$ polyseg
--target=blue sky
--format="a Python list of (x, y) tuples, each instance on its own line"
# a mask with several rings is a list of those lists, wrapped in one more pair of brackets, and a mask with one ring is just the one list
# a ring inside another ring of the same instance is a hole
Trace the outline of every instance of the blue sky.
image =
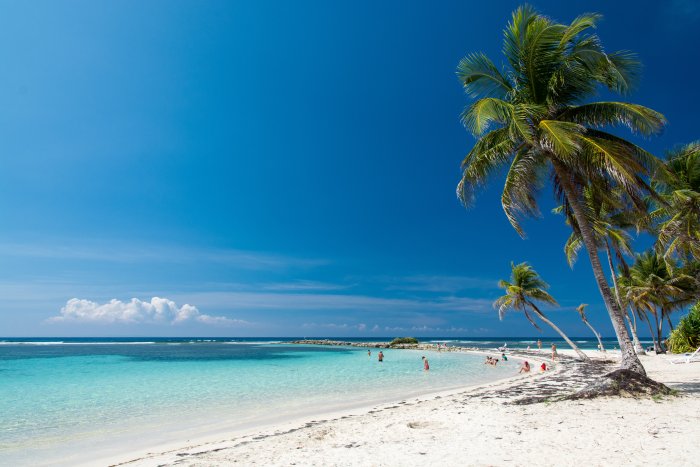
[[(461, 159), (474, 141), (459, 123), (459, 113), (468, 101), (454, 75), (458, 60), (469, 52), (482, 51), (500, 62), (501, 32), (517, 2), (401, 2), (167, 1), (7, 1), (0, 3), (0, 100), (0, 336), (154, 335), (299, 336), (522, 336), (536, 333), (522, 317), (512, 314), (500, 323), (490, 304), (499, 294), (497, 279), (508, 277), (510, 261), (530, 261), (548, 282), (561, 307), (548, 312), (570, 335), (589, 335), (573, 310), (581, 301), (589, 304), (589, 320), (608, 336), (613, 333), (584, 256), (571, 271), (561, 250), (568, 233), (560, 218), (550, 215), (526, 223), (527, 240), (518, 238), (500, 209), (498, 183), (481, 193), (476, 208), (466, 211), (454, 197)], [(700, 10), (693, 1), (532, 2), (540, 11), (565, 23), (586, 10), (605, 14), (598, 32), (608, 50), (631, 49), (644, 63), (642, 82), (630, 99), (665, 113), (670, 123), (662, 136), (641, 143), (655, 153), (697, 139), (698, 64), (693, 54), (700, 35)], [(543, 212), (552, 206), (550, 191), (543, 191)]]

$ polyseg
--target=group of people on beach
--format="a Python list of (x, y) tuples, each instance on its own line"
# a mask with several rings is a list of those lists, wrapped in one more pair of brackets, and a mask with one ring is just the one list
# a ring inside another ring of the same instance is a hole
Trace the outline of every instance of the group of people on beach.
[[(523, 361), (520, 368), (519, 373), (527, 373), (531, 371), (531, 367), (528, 361)], [(543, 371), (547, 371), (548, 369), (546, 362), (542, 362), (540, 366), (540, 370)]]
[[(488, 355), (484, 363), (492, 366), (496, 366), (500, 360), (498, 358)], [(520, 367), (519, 373), (527, 373), (531, 371), (531, 367), (528, 361), (523, 361)], [(424, 356), (421, 356), (424, 371), (429, 371), (430, 367), (428, 359)], [(556, 345), (552, 342), (552, 360), (556, 360), (557, 354)], [(383, 362), (384, 358), (384, 353), (380, 350), (378, 354), (378, 362)], [(548, 368), (545, 361), (540, 366), (540, 371), (547, 371)], [(504, 351), (501, 355), (502, 362), (507, 362), (508, 358)], [(541, 342), (539, 339), (537, 342), (539, 350), (541, 348)], [(367, 350), (368, 358), (371, 358), (371, 350)]]
[(494, 358), (496, 357), (487, 356), (485, 361), (484, 364), (495, 366), (498, 364), (499, 360), (500, 359)]

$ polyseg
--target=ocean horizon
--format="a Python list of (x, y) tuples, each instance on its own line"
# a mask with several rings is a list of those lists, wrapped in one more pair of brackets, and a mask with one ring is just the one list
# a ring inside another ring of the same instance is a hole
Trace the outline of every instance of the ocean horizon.
[[(103, 345), (112, 343), (116, 345), (123, 344), (154, 344), (171, 342), (180, 344), (191, 343), (224, 342), (256, 344), (265, 344), (286, 343), (302, 339), (329, 340), (348, 342), (389, 342), (398, 336), (376, 336), (368, 337), (309, 335), (304, 336), (273, 336), (251, 337), (223, 336), (121, 336), (117, 337), (109, 336), (86, 336), (76, 337), (54, 336), (22, 336), (6, 337), (0, 336), (0, 345), (53, 345), (90, 344)], [(429, 337), (415, 337), (422, 343), (444, 343), (456, 345), (470, 346), (487, 349), (500, 347), (505, 343), (508, 347), (517, 348), (525, 348), (534, 344), (539, 340), (548, 345), (554, 344), (568, 348), (568, 344), (560, 337), (524, 336), (509, 337), (505, 336), (477, 337), (431, 336)], [(598, 343), (597, 338), (590, 336), (570, 336), (571, 340), (581, 348), (592, 350), (597, 349)], [(606, 348), (614, 348), (617, 344), (617, 338), (610, 337), (602, 337), (602, 341)], [(652, 339), (644, 337), (639, 339), (644, 344), (652, 344)]]

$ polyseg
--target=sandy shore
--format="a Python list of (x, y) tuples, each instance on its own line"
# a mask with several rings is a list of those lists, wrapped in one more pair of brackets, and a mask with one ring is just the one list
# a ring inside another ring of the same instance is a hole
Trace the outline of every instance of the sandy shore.
[[(573, 392), (612, 367), (599, 364), (592, 369), (573, 363), (562, 363), (554, 371), (543, 374), (536, 373), (504, 382), (343, 413), (330, 414), (320, 419), (293, 422), (244, 434), (182, 443), (178, 446), (120, 461), (119, 465), (136, 466), (179, 465), (296, 465), (313, 466), (476, 465), (659, 465), (664, 464), (697, 465), (700, 453), (700, 363), (672, 365), (665, 356), (642, 357), (649, 376), (679, 390), (680, 396), (657, 400), (612, 398), (519, 405), (516, 401), (535, 396), (555, 396)], [(597, 357), (598, 352), (586, 352)], [(615, 355), (608, 351), (607, 358)]]

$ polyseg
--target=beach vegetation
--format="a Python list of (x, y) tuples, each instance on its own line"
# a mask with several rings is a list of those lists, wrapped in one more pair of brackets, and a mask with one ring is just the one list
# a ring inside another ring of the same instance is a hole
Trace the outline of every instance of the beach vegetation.
[(621, 190), (634, 206), (641, 206), (652, 190), (646, 181), (659, 163), (655, 157), (637, 145), (608, 131), (612, 128), (623, 127), (643, 136), (658, 134), (667, 122), (662, 114), (639, 104), (612, 100), (592, 101), (601, 86), (624, 96), (631, 91), (639, 74), (639, 64), (634, 55), (625, 51), (606, 53), (599, 37), (592, 32), (600, 18), (599, 14), (583, 14), (568, 24), (557, 23), (526, 5), (517, 8), (504, 32), (503, 51), (507, 65), (503, 68), (481, 53), (470, 53), (459, 62), (457, 73), (466, 93), (475, 100), (462, 112), (462, 123), (478, 140), (462, 162), (462, 177), (457, 187), (457, 195), (465, 206), (473, 205), (475, 192), (499, 173), (506, 173), (500, 202), (514, 230), (524, 237), (521, 218), (539, 215), (538, 194), (549, 179), (552, 183), (555, 197), (575, 221), (593, 269), (595, 279), (616, 333), (622, 354), (621, 367), (644, 375), (645, 371), (635, 352), (626, 327), (624, 315), (609, 286), (598, 253), (598, 243), (582, 194), (585, 187), (593, 186), (602, 191)]
[(700, 345), (700, 301), (692, 307), (687, 315), (681, 318), (676, 327), (671, 332), (667, 342), (669, 350), (673, 353), (679, 353), (694, 352)]
[(498, 311), (500, 320), (504, 318), (506, 311), (510, 309), (523, 312), (528, 321), (537, 329), (541, 330), (530, 313), (535, 315), (558, 333), (577, 354), (582, 361), (589, 361), (588, 356), (581, 351), (575, 343), (568, 338), (565, 333), (549, 319), (545, 315), (538, 306), (536, 302), (552, 305), (557, 305), (556, 301), (546, 290), (549, 286), (529, 264), (524, 262), (519, 264), (511, 263), (511, 273), (510, 282), (503, 280), (499, 281), (499, 287), (503, 288), (506, 293), (495, 301), (493, 305)]
[(623, 281), (626, 299), (639, 311), (648, 324), (653, 341), (656, 353), (664, 353), (665, 349), (662, 336), (664, 320), (668, 323), (669, 329), (673, 328), (670, 318), (671, 313), (685, 305), (689, 304), (692, 299), (696, 280), (679, 269), (671, 269), (662, 257), (652, 250), (635, 255), (635, 261), (629, 271), (629, 278)]
[(390, 342), (390, 346), (392, 346), (404, 344), (418, 344), (419, 342), (418, 338), (412, 337), (398, 337), (394, 339)]

